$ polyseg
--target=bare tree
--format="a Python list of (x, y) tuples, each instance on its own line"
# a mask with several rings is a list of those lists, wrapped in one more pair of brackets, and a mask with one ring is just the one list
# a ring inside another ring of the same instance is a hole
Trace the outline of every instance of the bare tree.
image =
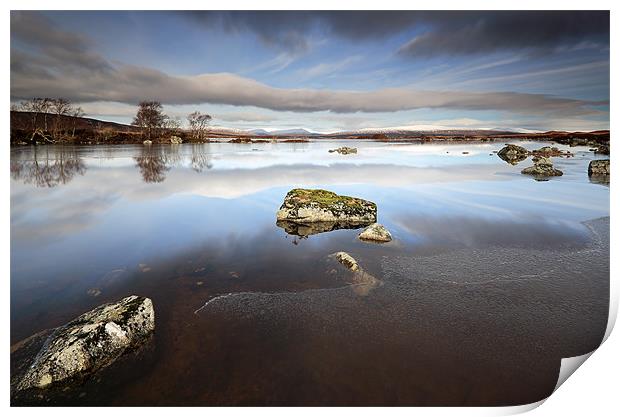
[(165, 116), (165, 118), (163, 122), (163, 128), (169, 133), (171, 133), (175, 135), (178, 134), (181, 128), (181, 121), (180, 117), (176, 116), (175, 117)]
[[(47, 141), (52, 141), (47, 135), (48, 127), (47, 121), (48, 119), (48, 114), (50, 111), (52, 99), (48, 98), (33, 98), (29, 100), (23, 101), (19, 105), (22, 111), (29, 112), (31, 115), (31, 128), (32, 134), (30, 140), (33, 141), (36, 135), (38, 135)], [(40, 128), (38, 122), (41, 115), (43, 118), (43, 128)]]
[(32, 129), (34, 131), (38, 128), (37, 121), (40, 114), (45, 113), (49, 110), (49, 99), (39, 98), (31, 98), (33, 99), (23, 101), (18, 105), (22, 111), (31, 113), (31, 117)]
[(207, 128), (212, 118), (210, 115), (196, 111), (186, 116), (189, 123), (192, 137), (196, 139), (202, 140), (205, 136)]
[(72, 106), (69, 100), (62, 98), (50, 99), (50, 112), (55, 115), (52, 136), (53, 134), (54, 139), (58, 139), (60, 135), (64, 134), (65, 128), (65, 121), (64, 116), (67, 116), (71, 110)]
[[(72, 137), (75, 137), (75, 131), (78, 119), (84, 116), (83, 110), (79, 107), (75, 107), (69, 100), (62, 98), (32, 98), (11, 106), (11, 111), (20, 111), (29, 113), (30, 119), (30, 142), (35, 142), (36, 137), (48, 142), (54, 142), (65, 138), (72, 126)], [(48, 118), (52, 121), (51, 125), (48, 124)]]
[(75, 132), (76, 126), (78, 119), (84, 117), (85, 113), (81, 107), (74, 107), (70, 110), (69, 115), (72, 116), (72, 132), (71, 136), (75, 138)]
[(163, 126), (167, 116), (163, 112), (163, 107), (161, 103), (157, 101), (144, 101), (139, 103), (139, 108), (137, 113), (133, 120), (132, 124), (141, 128), (146, 135), (147, 139), (151, 139), (153, 133), (155, 132)]

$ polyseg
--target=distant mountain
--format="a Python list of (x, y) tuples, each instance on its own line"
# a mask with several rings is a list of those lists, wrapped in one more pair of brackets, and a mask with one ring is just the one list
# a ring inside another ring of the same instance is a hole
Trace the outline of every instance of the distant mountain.
[(207, 129), (207, 133), (213, 135), (213, 134), (218, 135), (246, 136), (250, 136), (255, 135), (250, 131), (241, 129), (225, 127), (221, 126), (211, 126)]
[(332, 133), (328, 136), (365, 136), (378, 135), (388, 137), (414, 137), (437, 136), (490, 136), (515, 133), (515, 131), (500, 129), (496, 130), (486, 129), (462, 129), (446, 128), (442, 126), (431, 126), (421, 125), (421, 126), (386, 128), (367, 128), (349, 131)]
[(268, 131), (264, 129), (253, 129), (248, 131), (249, 134), (260, 136), (265, 136), (270, 135), (269, 131)]
[(292, 129), (278, 130), (268, 131), (264, 129), (255, 129), (247, 131), (248, 135), (249, 134), (260, 136), (289, 136), (293, 135), (306, 136), (310, 136), (319, 135), (319, 133), (309, 131), (305, 129), (301, 128)]
[(498, 127), (491, 129), (494, 131), (510, 132), (519, 133), (532, 134), (536, 133), (540, 133), (540, 131), (539, 130), (535, 130), (523, 128), (505, 128)]

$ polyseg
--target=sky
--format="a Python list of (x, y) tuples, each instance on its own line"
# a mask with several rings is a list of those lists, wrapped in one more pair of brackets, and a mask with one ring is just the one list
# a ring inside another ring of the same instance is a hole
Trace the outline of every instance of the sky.
[(317, 132), (351, 131), (370, 128), (461, 129), (592, 130), (609, 129), (610, 63), (609, 11), (185, 11), (11, 11), (11, 103), (34, 97), (64, 97), (81, 106), (89, 117), (130, 124), (140, 100), (160, 100), (167, 115), (183, 118), (195, 110), (211, 114), (214, 126), (269, 130), (302, 128)]

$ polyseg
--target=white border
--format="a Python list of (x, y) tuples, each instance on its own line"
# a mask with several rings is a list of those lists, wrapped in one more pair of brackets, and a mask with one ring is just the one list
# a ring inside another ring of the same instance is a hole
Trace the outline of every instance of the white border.
[[(146, 2), (122, 0), (93, 1), (59, 0), (54, 2), (38, 0), (4, 1), (5, 11), (1, 16), (4, 39), (2, 46), (4, 81), (3, 86), (6, 111), (1, 113), (5, 144), (0, 156), (4, 173), (0, 178), (3, 199), (1, 203), (3, 235), (1, 252), (3, 269), (4, 322), (2, 328), (2, 340), (7, 351), (10, 344), (9, 329), (9, 317), (10, 293), (9, 289), (10, 235), (9, 146), (8, 142), (9, 122), (10, 73), (9, 68), (10, 30), (9, 9), (71, 9), (80, 10), (135, 9), (183, 10), (198, 9), (296, 9), (300, 10), (323, 9), (415, 9), (420, 10), (501, 9), (505, 10), (588, 9), (611, 10), (611, 74), (617, 66), (617, 28), (619, 23), (617, 2), (596, 0), (582, 1), (569, 0), (561, 1), (526, 0), (508, 1), (471, 0), (466, 2), (436, 0), (425, 2), (383, 0), (379, 2), (375, 0), (339, 1), (316, 0), (311, 2), (272, 0), (258, 2), (249, 0), (229, 0), (218, 2), (175, 0), (171, 1), (153, 0)], [(378, 410), (371, 408), (355, 409), (323, 408), (319, 410), (308, 408), (208, 408), (152, 408), (139, 410), (124, 408), (109, 410), (101, 408), (90, 408), (87, 412), (92, 415), (147, 413), (157, 415), (167, 415), (171, 412), (181, 412), (188, 415), (202, 415), (206, 413), (230, 416), (246, 412), (255, 415), (288, 415), (292, 413), (302, 416), (318, 413), (332, 415), (353, 412), (362, 416), (370, 416), (379, 412), (410, 416), (413, 412), (425, 415), (502, 415), (523, 412), (534, 409), (531, 415), (543, 416), (548, 415), (582, 416), (586, 414), (599, 415), (608, 415), (618, 408), (617, 392), (619, 335), (610, 332), (617, 316), (618, 300), (618, 271), (616, 258), (611, 255), (611, 295), (610, 320), (606, 336), (608, 340), (593, 354), (594, 358), (586, 362), (567, 383), (562, 385), (547, 401), (519, 407), (493, 408), (390, 408)], [(6, 411), (16, 415), (33, 415), (43, 412), (47, 415), (70, 415), (85, 412), (79, 409), (49, 408), (43, 410), (32, 408), (13, 408)], [(615, 254), (618, 247), (615, 217), (618, 204), (615, 182), (611, 187), (611, 254)], [(9, 406), (9, 355), (6, 351), (2, 363), (3, 370), (2, 391), (5, 407)], [(612, 133), (616, 131), (618, 113), (613, 105), (610, 116)], [(616, 79), (611, 77), (611, 102), (615, 103), (618, 96)], [(565, 361), (573, 366), (582, 361), (578, 359)]]

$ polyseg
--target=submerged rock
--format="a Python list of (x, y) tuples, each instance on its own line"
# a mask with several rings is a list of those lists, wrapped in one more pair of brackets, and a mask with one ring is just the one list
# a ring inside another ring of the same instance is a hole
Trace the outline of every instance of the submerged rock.
[(588, 171), (588, 176), (610, 175), (610, 160), (593, 160), (589, 162)]
[(506, 144), (506, 146), (496, 153), (503, 160), (510, 164), (515, 165), (524, 160), (529, 156), (529, 151), (525, 148), (517, 145), (511, 144)]
[(345, 252), (340, 252), (334, 253), (335, 259), (350, 270), (352, 271), (356, 271), (360, 268), (357, 262), (352, 256)]
[(65, 325), (54, 330), (49, 337), (24, 375), (17, 384), (16, 390), (20, 391), (32, 388), (47, 388), (58, 383), (67, 382), (73, 378), (87, 376), (111, 364), (124, 353), (140, 346), (149, 338), (154, 329), (154, 313), (152, 301), (147, 297), (129, 296), (115, 303), (105, 304), (83, 314)]
[(87, 292), (88, 295), (93, 297), (97, 297), (101, 294), (101, 290), (98, 288), (90, 288), (92, 289), (88, 289)]
[(359, 239), (364, 240), (374, 241), (381, 242), (388, 242), (392, 240), (392, 237), (390, 233), (382, 224), (374, 223), (366, 228), (366, 229), (359, 234)]
[(563, 172), (560, 170), (554, 168), (552, 162), (549, 158), (543, 157), (535, 157), (533, 160), (534, 166), (526, 168), (521, 171), (522, 174), (531, 175), (538, 177), (563, 176)]
[(277, 213), (277, 221), (288, 221), (300, 224), (306, 224), (318, 222), (350, 222), (362, 224), (368, 224), (376, 222), (377, 214), (377, 207), (375, 203), (363, 199), (339, 195), (333, 192), (319, 189), (293, 189), (287, 193), (283, 203)]
[(327, 151), (331, 153), (336, 152), (340, 154), (356, 154), (357, 152), (357, 148), (343, 146), (335, 149), (329, 149), (331, 150)]
[(351, 281), (353, 285), (353, 289), (356, 294), (362, 296), (366, 296), (372, 290), (382, 284), (382, 281), (376, 278), (372, 275), (366, 272), (361, 268), (356, 260), (352, 256), (345, 252), (337, 252), (329, 256), (335, 258), (338, 262), (348, 269), (353, 273)]

